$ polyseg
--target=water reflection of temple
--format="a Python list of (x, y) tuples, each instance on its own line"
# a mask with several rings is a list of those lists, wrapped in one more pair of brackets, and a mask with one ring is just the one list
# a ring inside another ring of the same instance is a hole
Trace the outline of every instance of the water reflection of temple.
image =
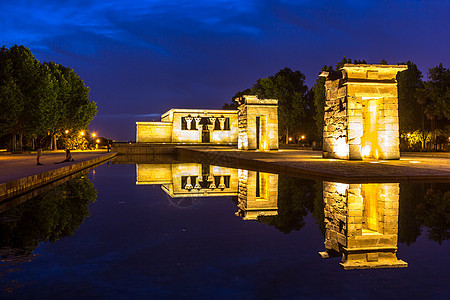
[(407, 267), (407, 262), (397, 259), (398, 221), (399, 197), (399, 183), (369, 184), (347, 184), (323, 181), (323, 189), (324, 209), (326, 230), (325, 235), (325, 252), (320, 252), (322, 257), (326, 258), (334, 254), (342, 254), (342, 265), (344, 269), (402, 267)]
[(238, 196), (238, 210), (235, 214), (246, 220), (255, 220), (260, 216), (272, 216), (277, 215), (278, 187), (278, 175), (254, 171), (241, 170), (204, 164), (190, 163), (176, 163), (172, 164), (136, 164), (137, 185), (143, 185), (148, 184), (153, 185), (158, 184), (171, 198), (194, 197)]

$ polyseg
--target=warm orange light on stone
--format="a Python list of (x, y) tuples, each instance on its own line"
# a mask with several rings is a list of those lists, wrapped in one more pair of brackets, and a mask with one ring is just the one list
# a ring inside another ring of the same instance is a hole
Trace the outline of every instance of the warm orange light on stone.
[(260, 99), (256, 96), (249, 95), (245, 95), (236, 100), (240, 103), (238, 115), (239, 124), (238, 149), (245, 150), (278, 150), (278, 100), (274, 99)]
[(172, 164), (136, 164), (136, 185), (158, 184), (171, 198), (200, 197), (238, 196), (238, 210), (235, 215), (242, 217), (245, 220), (255, 220), (260, 216), (270, 216), (277, 215), (278, 211), (278, 175), (267, 173), (192, 163), (176, 163)]
[(399, 183), (365, 184), (349, 184), (323, 181), (323, 188), (324, 212), (326, 229), (325, 236), (325, 252), (320, 252), (321, 257), (325, 258), (335, 255), (342, 255), (341, 266), (345, 269), (380, 268), (401, 267), (407, 267), (407, 263), (397, 258), (398, 220), (399, 198)]
[[(323, 144), (323, 157), (328, 158), (351, 159), (400, 159), (399, 143), (398, 104), (396, 74), (408, 68), (403, 65), (371, 65), (365, 64), (361, 65), (345, 64), (342, 70), (342, 78), (325, 82), (326, 92), (326, 101), (324, 117)], [(323, 72), (321, 76), (328, 76), (328, 72)]]
[(214, 110), (192, 109), (172, 109), (162, 115), (160, 122), (136, 122), (136, 143), (189, 143), (238, 144), (238, 149), (247, 150), (278, 150), (278, 101), (275, 99), (260, 99), (256, 96), (242, 96), (239, 100), (240, 103), (239, 110)]

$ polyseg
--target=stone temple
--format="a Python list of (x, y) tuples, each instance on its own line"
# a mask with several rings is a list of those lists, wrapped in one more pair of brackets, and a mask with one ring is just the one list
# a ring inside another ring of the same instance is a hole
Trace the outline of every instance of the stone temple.
[(237, 99), (239, 105), (238, 110), (218, 110), (196, 109), (172, 109), (162, 115), (160, 122), (136, 122), (136, 143), (177, 143), (200, 144), (237, 144), (239, 149), (244, 150), (278, 150), (278, 101), (275, 99), (260, 99), (256, 96), (249, 96), (247, 95)]
[(407, 65), (379, 65), (357, 64), (345, 64), (341, 70), (342, 76), (335, 78), (327, 72), (322, 72), (321, 76), (326, 77), (325, 87), (326, 91), (326, 100), (324, 117), (323, 140), (323, 158), (332, 158), (358, 160), (367, 159), (400, 159), (399, 144), (398, 100), (396, 74), (407, 69)]

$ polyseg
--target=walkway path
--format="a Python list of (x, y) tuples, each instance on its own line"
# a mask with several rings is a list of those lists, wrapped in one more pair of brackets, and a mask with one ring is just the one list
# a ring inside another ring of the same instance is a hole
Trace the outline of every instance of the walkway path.
[(36, 166), (36, 153), (24, 154), (0, 154), (0, 198), (28, 190), (82, 170), (91, 166), (99, 163), (113, 157), (117, 153), (108, 153), (104, 150), (96, 151), (72, 151), (74, 162), (69, 162), (58, 164), (54, 163), (65, 160), (65, 151), (58, 151), (44, 152), (39, 161), (44, 165)]

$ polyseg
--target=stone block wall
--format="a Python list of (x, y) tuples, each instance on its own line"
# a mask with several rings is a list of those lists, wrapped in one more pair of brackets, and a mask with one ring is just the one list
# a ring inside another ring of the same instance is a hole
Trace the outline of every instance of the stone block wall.
[[(255, 220), (260, 216), (270, 216), (277, 215), (278, 211), (278, 175), (253, 171), (243, 170), (239, 170), (238, 197), (238, 212), (235, 214), (246, 220)], [(256, 184), (258, 180), (260, 184)]]
[[(243, 96), (242, 99), (238, 114), (238, 125), (239, 129), (238, 140), (238, 149), (245, 150), (278, 150), (278, 115), (277, 111), (278, 107), (278, 101), (275, 99), (260, 99), (256, 96)], [(259, 139), (257, 136), (258, 132), (257, 125), (257, 118), (259, 118)]]
[(406, 267), (407, 263), (397, 259), (396, 253), (397, 249), (399, 183), (377, 184), (347, 184), (323, 181), (323, 188), (325, 224), (326, 229), (325, 240), (325, 247), (328, 252), (334, 252), (342, 254), (342, 265), (345, 269), (366, 268)]
[(349, 139), (348, 135), (349, 127), (349, 117), (347, 113), (347, 87), (343, 83), (343, 79), (338, 79), (333, 81), (326, 81), (325, 85), (326, 91), (326, 101), (324, 111), (323, 147), (324, 158), (325, 157), (345, 159), (349, 159)]
[(164, 143), (162, 142), (168, 143), (172, 142), (172, 123), (164, 122), (136, 122), (136, 143), (146, 143), (150, 142), (159, 143)]
[[(407, 66), (395, 65), (358, 65), (346, 64), (342, 69), (342, 78), (334, 80), (327, 80), (325, 84), (326, 94), (326, 100), (324, 117), (323, 144), (323, 157), (328, 158), (353, 159), (357, 160), (366, 159), (400, 159), (399, 143), (398, 106), (396, 73), (406, 70)], [(325, 71), (322, 76), (329, 76)]]

